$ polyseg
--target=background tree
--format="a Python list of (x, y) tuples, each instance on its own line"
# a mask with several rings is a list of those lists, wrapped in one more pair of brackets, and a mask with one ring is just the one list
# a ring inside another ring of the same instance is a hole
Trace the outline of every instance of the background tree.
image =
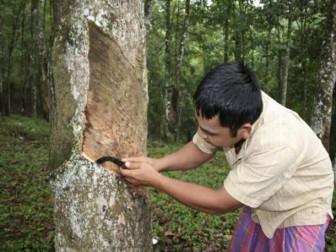
[(326, 21), (325, 32), (324, 40), (322, 46), (322, 50), (320, 60), (320, 69), (318, 77), (317, 85), (318, 87), (317, 92), (317, 96), (315, 100), (311, 126), (317, 135), (322, 141), (326, 149), (329, 151), (330, 147), (330, 134), (332, 109), (333, 95), (334, 88), (336, 80), (336, 0), (330, 0), (330, 9), (329, 14)]
[(122, 157), (144, 154), (147, 132), (146, 122), (147, 102), (147, 90), (145, 60), (145, 45), (144, 14), (142, 1), (75, 1), (53, 1), (55, 28), (55, 35), (52, 67), (53, 79), (51, 96), (52, 100), (50, 119), (51, 128), (50, 147), (50, 167), (55, 171), (52, 182), (55, 198), (54, 208), (55, 216), (55, 246), (57, 251), (144, 251), (151, 251), (151, 236), (150, 213), (146, 201), (145, 191), (129, 187), (121, 178), (116, 175), (117, 169), (111, 164), (104, 164), (104, 170), (92, 162), (98, 158), (107, 155)]
[(280, 72), (280, 100), (281, 104), (285, 106), (286, 105), (287, 95), (288, 77), (289, 73), (290, 56), (291, 38), (293, 17), (292, 2), (293, 1), (290, 0), (286, 1), (286, 7), (287, 11), (286, 11), (287, 26), (285, 42), (285, 48), (283, 53), (279, 56), (282, 57), (279, 62), (281, 62), (281, 66), (279, 66)]
[[(4, 97), (3, 84), (3, 80), (4, 64), (2, 63), (0, 63), (0, 116), (3, 115), (4, 115), (5, 110)], [(3, 62), (4, 58), (4, 43), (0, 43), (0, 62)], [(3, 21), (4, 23), (3, 17), (4, 19), (3, 15), (0, 15), (0, 31), (3, 31), (3, 26), (4, 28)], [(0, 32), (0, 41), (3, 41), (3, 32)], [(1, 0), (0, 3), (1, 8), (5, 7), (4, 6)]]
[(181, 79), (182, 65), (185, 47), (185, 43), (188, 30), (189, 26), (190, 8), (190, 0), (185, 0), (185, 12), (183, 24), (181, 28), (177, 51), (176, 60), (175, 80), (171, 98), (169, 113), (170, 117), (169, 123), (171, 126), (172, 132), (174, 133), (176, 141), (179, 141), (180, 130), (179, 129), (181, 116), (180, 101), (181, 83)]
[(165, 57), (164, 55), (165, 63), (164, 88), (163, 89), (163, 98), (162, 102), (163, 108), (162, 112), (163, 118), (161, 126), (162, 130), (161, 128), (162, 135), (164, 139), (168, 139), (169, 131), (168, 125), (169, 123), (169, 113), (170, 101), (169, 97), (171, 92), (170, 91), (172, 87), (171, 80), (171, 24), (171, 2), (172, 1), (168, 0), (166, 1), (165, 10), (165, 39), (164, 43), (165, 47)]

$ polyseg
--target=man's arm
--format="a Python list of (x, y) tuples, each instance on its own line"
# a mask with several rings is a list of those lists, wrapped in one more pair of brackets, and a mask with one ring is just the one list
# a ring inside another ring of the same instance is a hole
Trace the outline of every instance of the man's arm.
[(224, 186), (218, 189), (213, 189), (198, 185), (181, 181), (164, 176), (163, 176), (155, 182), (154, 187), (159, 190), (169, 195), (178, 201), (194, 209), (210, 214), (221, 214), (232, 211), (242, 206), (240, 202), (231, 197), (225, 189)]
[(141, 165), (144, 162), (149, 163), (154, 169), (158, 171), (179, 170), (185, 170), (197, 167), (212, 158), (214, 154), (211, 154), (203, 152), (192, 142), (189, 142), (179, 150), (176, 152), (163, 157), (159, 159), (150, 158), (146, 157), (137, 157), (127, 158), (123, 159), (123, 161), (132, 163), (134, 168)]
[(211, 214), (220, 214), (235, 210), (243, 205), (235, 199), (222, 187), (218, 189), (213, 189), (187, 182), (181, 181), (164, 176), (157, 171), (148, 163), (144, 162), (140, 167), (128, 162), (128, 168), (133, 168), (137, 167), (137, 169), (121, 169), (120, 171), (122, 176), (124, 176), (126, 180), (135, 185), (144, 185), (153, 187), (169, 195), (180, 202), (192, 208)]

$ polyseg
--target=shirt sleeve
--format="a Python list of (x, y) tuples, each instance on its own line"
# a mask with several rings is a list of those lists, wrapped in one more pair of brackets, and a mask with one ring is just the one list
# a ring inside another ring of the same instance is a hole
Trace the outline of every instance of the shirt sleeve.
[(279, 191), (286, 181), (292, 177), (297, 167), (297, 155), (293, 149), (286, 145), (264, 151), (254, 153), (244, 160), (244, 158), (231, 170), (224, 182), (224, 187), (231, 196), (242, 203), (253, 208), (258, 207)]
[(205, 153), (212, 154), (217, 151), (217, 147), (207, 142), (196, 133), (193, 138), (193, 142), (201, 151)]

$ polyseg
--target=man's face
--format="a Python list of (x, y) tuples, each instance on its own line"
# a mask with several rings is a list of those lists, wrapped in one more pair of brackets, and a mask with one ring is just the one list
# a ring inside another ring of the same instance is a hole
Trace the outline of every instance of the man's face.
[(220, 124), (218, 115), (215, 116), (211, 119), (206, 119), (196, 114), (196, 118), (199, 124), (198, 131), (199, 136), (201, 137), (207, 142), (215, 146), (220, 147), (231, 148), (242, 139), (241, 129), (239, 129), (236, 137), (232, 137), (230, 129), (228, 127), (224, 127)]

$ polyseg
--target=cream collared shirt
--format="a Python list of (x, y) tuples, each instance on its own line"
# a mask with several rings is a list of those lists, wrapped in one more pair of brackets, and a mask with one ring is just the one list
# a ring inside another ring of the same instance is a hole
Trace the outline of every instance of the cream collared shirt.
[[(320, 140), (316, 136), (309, 126), (294, 112), (280, 105), (266, 94), (262, 92), (263, 106), (263, 112), (257, 121), (253, 124), (251, 136), (244, 142), (240, 151), (237, 156), (234, 149), (225, 149), (226, 157), (231, 169), (224, 182), (224, 186), (230, 195), (245, 205), (252, 208), (252, 219), (260, 224), (265, 235), (270, 239), (277, 228), (304, 225), (316, 225), (325, 223), (327, 213), (332, 217), (331, 203), (334, 184), (334, 176), (330, 159)], [(196, 133), (192, 141), (204, 152), (211, 153), (217, 151), (215, 147), (206, 142)]]

